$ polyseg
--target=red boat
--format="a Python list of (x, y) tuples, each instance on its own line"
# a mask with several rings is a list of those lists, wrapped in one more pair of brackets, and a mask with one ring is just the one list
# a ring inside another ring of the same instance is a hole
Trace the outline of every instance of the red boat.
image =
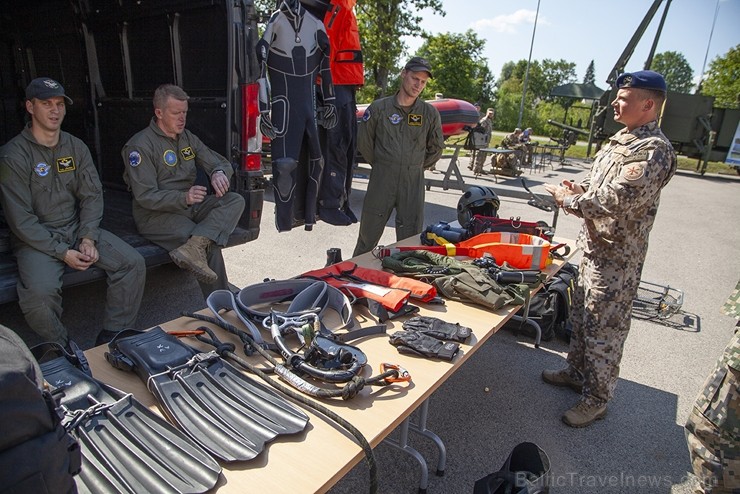
[[(466, 133), (465, 126), (475, 126), (481, 117), (475, 107), (470, 103), (466, 101), (457, 99), (444, 98), (442, 99), (426, 100), (439, 111), (441, 118), (443, 135), (446, 139), (451, 136)], [(368, 104), (358, 105), (357, 112), (358, 121), (361, 119)]]

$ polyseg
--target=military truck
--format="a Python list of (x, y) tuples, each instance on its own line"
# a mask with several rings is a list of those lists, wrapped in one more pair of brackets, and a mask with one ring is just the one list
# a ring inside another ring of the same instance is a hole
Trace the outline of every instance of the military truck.
[[(68, 106), (62, 129), (84, 140), (90, 149), (104, 186), (105, 213), (102, 226), (120, 236), (142, 253), (149, 267), (171, 262), (167, 252), (138, 236), (131, 214), (131, 197), (123, 181), (122, 146), (133, 134), (147, 126), (153, 114), (152, 97), (154, 90), (162, 83), (178, 83), (189, 95), (188, 128), (201, 138), (205, 144), (230, 159), (235, 170), (234, 189), (245, 197), (246, 209), (230, 241), (230, 246), (258, 238), (263, 205), (264, 181), (261, 163), (261, 136), (258, 129), (257, 86), (259, 67), (255, 57), (258, 15), (252, 0), (3, 0), (0, 19), (0, 145), (19, 133), (25, 124), (24, 88), (35, 77), (48, 76), (60, 82), (74, 102)], [(9, 229), (0, 214), (0, 304), (16, 300), (17, 269), (9, 247)], [(64, 287), (84, 283), (106, 276), (101, 270), (92, 268), (81, 272), (68, 269), (64, 276)], [(198, 178), (204, 186), (209, 184), (204, 175)]]

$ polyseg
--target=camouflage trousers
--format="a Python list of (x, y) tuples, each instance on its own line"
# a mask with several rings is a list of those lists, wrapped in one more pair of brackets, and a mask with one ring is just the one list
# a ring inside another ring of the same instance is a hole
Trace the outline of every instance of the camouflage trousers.
[(584, 382), (582, 394), (587, 403), (596, 406), (603, 406), (612, 398), (618, 378), (623, 349), (630, 327), (631, 317), (631, 304), (636, 295), (643, 263), (643, 259), (627, 261), (610, 259), (584, 255), (579, 268), (578, 283), (573, 296), (572, 311), (572, 321), (573, 329), (567, 361), (571, 375)]
[(693, 470), (700, 482), (702, 488), (698, 492), (709, 494), (740, 494), (740, 445), (737, 438), (719, 428), (702, 414), (697, 408), (693, 407), (692, 412), (686, 424), (686, 438)]

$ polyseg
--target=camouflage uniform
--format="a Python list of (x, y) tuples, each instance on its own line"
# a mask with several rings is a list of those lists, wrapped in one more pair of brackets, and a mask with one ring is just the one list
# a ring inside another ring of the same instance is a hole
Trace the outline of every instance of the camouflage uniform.
[(100, 258), (94, 265), (106, 272), (108, 283), (103, 330), (114, 331), (134, 327), (144, 289), (146, 271), (144, 259), (133, 247), (118, 237), (99, 227), (103, 214), (102, 186), (88, 147), (79, 139), (65, 132), (60, 132), (58, 143), (52, 148), (39, 144), (34, 137), (31, 128), (27, 127), (0, 149), (0, 200), (12, 233), (12, 248), (18, 264), (19, 278), (17, 289), (19, 304), (30, 327), (45, 340), (66, 344), (69, 336), (62, 322), (62, 277), (66, 267), (64, 260), (69, 249), (77, 249), (78, 243), (85, 238), (93, 240)]
[[(491, 139), (493, 130), (493, 119), (486, 116), (479, 121), (479, 126), (482, 127), (485, 140), (485, 142), (490, 144)], [(485, 162), (487, 155), (484, 151), (478, 150), (475, 157), (474, 168), (474, 173), (478, 174), (482, 173)]]
[(493, 155), (491, 164), (494, 168), (498, 167), (502, 169), (502, 174), (505, 175), (516, 176), (520, 174), (516, 165), (516, 161), (523, 162), (524, 156), (524, 148), (526, 147), (519, 143), (519, 139), (522, 133), (513, 132), (506, 135), (501, 143), (501, 147), (507, 149), (511, 149), (515, 151), (514, 155), (509, 154), (497, 155)]
[(370, 251), (377, 245), (392, 211), (396, 209), (396, 239), (400, 240), (421, 233), (423, 228), (425, 187), (424, 182), (424, 170), (432, 166), (441, 157), (444, 146), (440, 115), (436, 108), (418, 98), (410, 108), (401, 107), (397, 102), (395, 95), (374, 101), (366, 110), (359, 126), (358, 149), (362, 156), (372, 165), (372, 172), (363, 204), (358, 240), (354, 251), (354, 256)]
[(216, 289), (229, 289), (227, 275), (220, 247), (226, 245), (240, 218), (245, 205), (244, 197), (235, 192), (228, 192), (220, 198), (210, 193), (200, 204), (188, 205), (186, 201), (187, 191), (195, 184), (198, 165), (210, 176), (221, 170), (229, 180), (233, 174), (232, 166), (226, 158), (208, 148), (199, 138), (186, 129), (175, 139), (168, 137), (157, 125), (154, 117), (149, 126), (132, 137), (123, 147), (124, 179), (131, 189), (133, 197), (133, 215), (137, 228), (142, 236), (169, 251), (177, 248), (187, 241), (190, 236), (202, 236), (214, 241), (208, 252), (208, 265), (219, 277), (213, 285), (199, 282), (202, 293), (207, 296)]
[(611, 399), (617, 381), (623, 346), (630, 328), (631, 304), (636, 295), (648, 243), (648, 237), (656, 216), (661, 189), (666, 185), (676, 171), (676, 157), (671, 144), (654, 121), (630, 131), (623, 129), (612, 137), (595, 158), (591, 171), (580, 184), (586, 192), (565, 199), (563, 208), (585, 220), (576, 242), (583, 252), (572, 309), (573, 332), (568, 358), (569, 372), (574, 379), (583, 379), (583, 400), (589, 405), (602, 407)]
[[(715, 494), (724, 493), (740, 493), (740, 332), (735, 332), (714, 370), (707, 378), (703, 390), (697, 398), (686, 426), (686, 436), (693, 468), (702, 486), (698, 492)], [(740, 319), (740, 281), (722, 309), (727, 314)]]

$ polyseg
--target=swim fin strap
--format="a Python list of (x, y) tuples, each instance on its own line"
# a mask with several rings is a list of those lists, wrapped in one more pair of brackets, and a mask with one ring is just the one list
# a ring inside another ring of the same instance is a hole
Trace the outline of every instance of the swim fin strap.
[(110, 352), (106, 352), (106, 358), (114, 367), (136, 372), (155, 396), (164, 414), (199, 444), (215, 456), (227, 462), (248, 460), (257, 456), (264, 448), (264, 444), (282, 434), (293, 434), (304, 430), (309, 418), (304, 412), (270, 389), (240, 372), (214, 352), (201, 352), (157, 327), (148, 331), (125, 330), (109, 343)]
[[(164, 419), (141, 404), (130, 394), (126, 394), (93, 378), (81, 351), (68, 352), (57, 344), (45, 343), (32, 349), (40, 364), (44, 377), (65, 412), (64, 424), (79, 440), (83, 459), (81, 472), (76, 478), (77, 490), (82, 493), (114, 492), (127, 493), (155, 492), (160, 493), (203, 493), (214, 487), (218, 480), (221, 468), (213, 458), (190, 438)], [(44, 361), (42, 357), (54, 354), (60, 356)]]

